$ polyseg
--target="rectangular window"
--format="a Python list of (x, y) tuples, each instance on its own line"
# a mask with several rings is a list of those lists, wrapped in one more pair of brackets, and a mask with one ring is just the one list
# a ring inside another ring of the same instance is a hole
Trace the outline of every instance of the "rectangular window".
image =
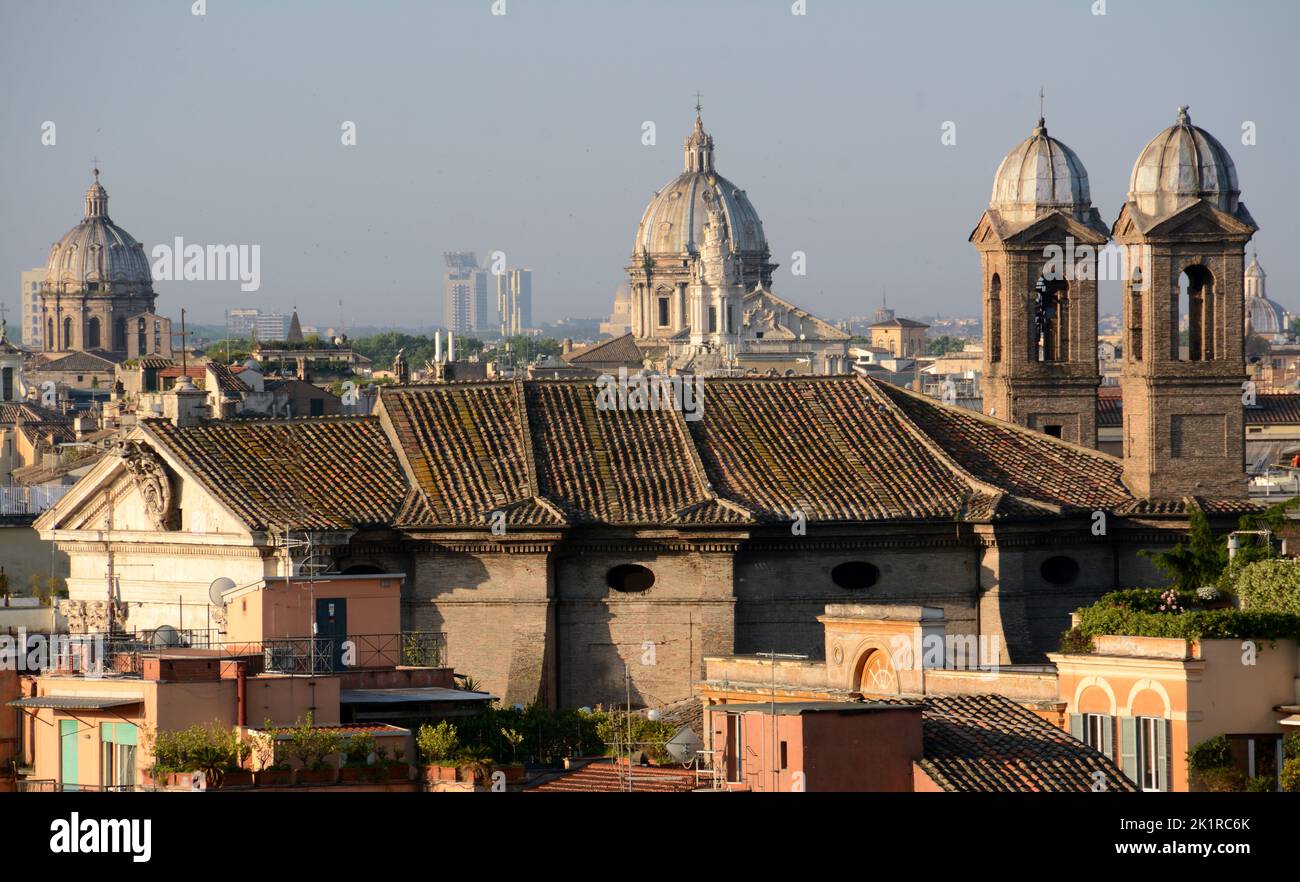
[(780, 769), (784, 770), (788, 769), (788, 742), (783, 740), (780, 743)]
[(1112, 742), (1113, 720), (1111, 716), (1102, 714), (1083, 714), (1083, 723), (1082, 740), (1086, 743), (1105, 755), (1111, 756)]
[(710, 307), (708, 313), (708, 333), (717, 333), (717, 309), (714, 307)]
[(732, 781), (736, 783), (743, 783), (743, 759), (742, 716), (738, 714), (730, 715), (732, 726)]
[(670, 323), (670, 303), (667, 297), (662, 297), (658, 299), (658, 323), (660, 327), (667, 327)]
[(1165, 722), (1162, 718), (1146, 717), (1138, 717), (1137, 722), (1138, 742), (1137, 746), (1138, 784), (1145, 791), (1161, 791), (1165, 789), (1164, 765), (1165, 761)]
[(137, 726), (130, 723), (102, 723), (101, 728), (101, 785), (105, 787), (114, 787), (135, 786), (135, 767), (138, 736)]

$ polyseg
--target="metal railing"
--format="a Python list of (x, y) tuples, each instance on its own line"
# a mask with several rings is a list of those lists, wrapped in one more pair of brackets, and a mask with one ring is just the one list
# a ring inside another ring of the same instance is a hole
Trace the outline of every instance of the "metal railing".
[(39, 515), (54, 505), (71, 489), (71, 485), (29, 486), (16, 485), (0, 487), (0, 516)]
[(75, 635), (69, 647), (70, 657), (64, 667), (73, 670), (88, 670), (101, 660), (105, 672), (134, 676), (143, 675), (143, 658), (171, 650), (194, 649), (225, 658), (261, 657), (263, 671), (286, 674), (324, 674), (355, 670), (390, 668), (399, 666), (430, 667), (447, 667), (446, 632), (408, 631), (384, 634), (349, 635), (345, 638), (327, 637), (278, 638), (251, 642), (228, 642), (215, 630), (179, 631), (171, 628), (127, 634), (95, 635)]
[(133, 785), (108, 785), (68, 784), (50, 779), (19, 779), (15, 782), (17, 792), (22, 793), (47, 792), (132, 792), (137, 788)]

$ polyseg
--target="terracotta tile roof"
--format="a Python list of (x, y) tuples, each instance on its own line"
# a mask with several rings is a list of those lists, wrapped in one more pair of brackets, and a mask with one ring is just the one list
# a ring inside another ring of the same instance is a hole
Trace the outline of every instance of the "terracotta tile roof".
[(424, 494), (432, 522), (443, 525), (488, 526), (492, 512), (536, 496), (529, 463), (532, 453), (523, 423), (522, 400), (518, 384), (510, 380), (408, 387), (389, 387), (381, 390), (381, 406), (412, 483)]
[[(743, 526), (766, 520), (788, 521), (801, 511), (811, 521), (844, 522), (982, 520), (1048, 516), (1061, 509), (1142, 510), (1120, 482), (1120, 460), (865, 378), (864, 377), (721, 378), (705, 380), (703, 418), (692, 422), (675, 410), (627, 411), (598, 409), (596, 384), (587, 380), (479, 381), (383, 388), (375, 417), (215, 421), (182, 431), (158, 419), (145, 422), (149, 432), (176, 452), (228, 505), (256, 528), (292, 521), (321, 528), (376, 524), (411, 527), (486, 528), (499, 510), (511, 526), (551, 528), (584, 523), (673, 526)], [(1206, 500), (1206, 511), (1245, 504)]]
[(15, 424), (21, 421), (27, 421), (39, 423), (69, 423), (71, 418), (66, 414), (29, 403), (0, 403), (0, 424)]
[(90, 351), (78, 351), (67, 355), (47, 360), (37, 366), (37, 371), (85, 372), (83, 373), (113, 371), (118, 363), (107, 357), (109, 353), (100, 354)]
[[(539, 784), (528, 788), (525, 792), (618, 792), (627, 790), (628, 766), (626, 760), (599, 759)], [(696, 771), (677, 767), (638, 766), (633, 766), (631, 775), (633, 792), (688, 792), (696, 789)]]
[(960, 466), (976, 478), (1025, 499), (1068, 508), (1114, 509), (1131, 502), (1133, 497), (1121, 482), (1123, 467), (1120, 459), (962, 409), (944, 406), (933, 400), (890, 385), (877, 385), (898, 406), (917, 427), (946, 451)]
[[(571, 519), (617, 523), (661, 524), (676, 518), (681, 511), (699, 512), (697, 506), (710, 500), (681, 415), (668, 409), (629, 412), (597, 409), (597, 387), (589, 382), (529, 383), (526, 388), (526, 400), (537, 470), (537, 485), (542, 495), (555, 501)], [(735, 512), (726, 513), (726, 520), (734, 519)]]
[[(1258, 393), (1255, 405), (1242, 407), (1246, 425), (1300, 425), (1300, 393)], [(1116, 428), (1122, 426), (1122, 396), (1116, 393), (1098, 398), (1098, 408), (1097, 413), (1098, 427)]]
[(370, 417), (250, 421), (213, 421), (182, 429), (163, 419), (142, 420), (140, 426), (186, 465), (210, 492), (256, 530), (285, 525), (295, 529), (344, 529), (358, 526), (391, 524), (409, 489), (402, 470), (376, 418)]
[(716, 379), (706, 381), (703, 419), (690, 425), (709, 479), (718, 493), (774, 519), (791, 520), (801, 511), (809, 521), (954, 518), (973, 489), (907, 428), (900, 413), (872, 390), (879, 387), (853, 377)]
[(1138, 789), (1111, 760), (1010, 698), (998, 695), (974, 695), (970, 696), (930, 696), (916, 700), (923, 705), (924, 758), (919, 764), (934, 782), (945, 790), (971, 792), (1092, 792), (1098, 771), (1107, 791), (1134, 792)]
[(633, 335), (629, 333), (600, 342), (580, 350), (571, 352), (562, 357), (566, 362), (579, 365), (594, 363), (602, 364), (609, 363), (623, 363), (631, 365), (641, 365), (645, 355), (636, 343)]
[(206, 371), (211, 371), (216, 379), (219, 391), (237, 394), (249, 391), (250, 387), (232, 373), (231, 368), (221, 362), (213, 361), (205, 365)]

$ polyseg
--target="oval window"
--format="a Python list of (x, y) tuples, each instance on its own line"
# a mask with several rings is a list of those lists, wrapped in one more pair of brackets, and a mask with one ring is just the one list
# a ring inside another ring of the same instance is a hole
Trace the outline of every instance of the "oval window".
[(879, 580), (880, 572), (876, 566), (870, 563), (862, 561), (852, 561), (837, 565), (831, 572), (832, 581), (838, 586), (847, 590), (863, 590), (872, 586)]
[(612, 568), (607, 574), (607, 583), (611, 589), (623, 592), (637, 592), (646, 591), (654, 585), (655, 581), (654, 573), (645, 566), (631, 564), (624, 564)]
[(1073, 559), (1063, 556), (1055, 556), (1045, 560), (1041, 565), (1040, 572), (1042, 578), (1050, 584), (1061, 585), (1072, 583), (1078, 576), (1080, 572), (1079, 564)]

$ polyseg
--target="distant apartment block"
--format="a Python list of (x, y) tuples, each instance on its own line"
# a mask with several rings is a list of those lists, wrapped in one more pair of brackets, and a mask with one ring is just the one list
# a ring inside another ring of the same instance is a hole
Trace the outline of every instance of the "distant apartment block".
[(524, 334), (532, 327), (532, 274), (530, 269), (508, 269), (496, 276), (497, 292), (497, 307), (500, 318), (500, 333), (504, 336), (512, 336)]
[(495, 330), (496, 315), (488, 310), (495, 304), (488, 296), (489, 286), (489, 271), (479, 266), (476, 254), (472, 252), (448, 252), (444, 255), (447, 267), (443, 283), (443, 326), (452, 332), (463, 334), (475, 331)]
[(242, 308), (227, 310), (226, 331), (230, 338), (251, 338), (255, 335), (258, 340), (282, 340), (286, 338), (289, 326), (289, 317), (281, 313), (263, 313), (259, 309)]
[(42, 266), (21, 273), (20, 305), (21, 309), (21, 342), (26, 346), (39, 349), (43, 347), (43, 340), (41, 316), (42, 312), (41, 293), (45, 286), (46, 269)]

